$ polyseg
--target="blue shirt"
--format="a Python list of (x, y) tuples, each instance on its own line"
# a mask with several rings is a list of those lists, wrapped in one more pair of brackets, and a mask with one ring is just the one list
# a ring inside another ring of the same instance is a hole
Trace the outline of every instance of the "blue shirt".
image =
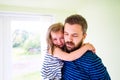
[(83, 56), (78, 59), (77, 59), (73, 61), (64, 61), (64, 65), (62, 71), (62, 80), (111, 80), (106, 68), (99, 57), (95, 54), (90, 51), (87, 51)]

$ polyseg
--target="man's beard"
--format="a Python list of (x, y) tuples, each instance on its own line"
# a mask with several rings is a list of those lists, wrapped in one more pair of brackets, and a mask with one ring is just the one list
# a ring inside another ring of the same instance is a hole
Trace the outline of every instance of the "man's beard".
[[(83, 42), (83, 39), (82, 41), (78, 43), (78, 45), (70, 50), (67, 49), (67, 46), (65, 46), (66, 52), (68, 52), (69, 53), (78, 49), (82, 46)], [(73, 44), (75, 43), (69, 42), (65, 42), (68, 43)]]

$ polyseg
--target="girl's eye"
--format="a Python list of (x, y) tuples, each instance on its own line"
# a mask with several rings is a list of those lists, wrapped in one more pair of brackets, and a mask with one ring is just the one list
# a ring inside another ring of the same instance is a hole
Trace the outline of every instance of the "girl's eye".
[(63, 37), (60, 39), (65, 39)]
[(53, 41), (56, 41), (58, 39), (53, 39)]

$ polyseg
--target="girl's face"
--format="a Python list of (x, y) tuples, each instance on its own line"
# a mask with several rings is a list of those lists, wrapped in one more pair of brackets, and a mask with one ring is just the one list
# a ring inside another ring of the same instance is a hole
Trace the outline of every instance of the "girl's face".
[(51, 32), (51, 36), (53, 44), (57, 46), (58, 47), (62, 48), (64, 45), (64, 36), (63, 32), (59, 31), (57, 32)]

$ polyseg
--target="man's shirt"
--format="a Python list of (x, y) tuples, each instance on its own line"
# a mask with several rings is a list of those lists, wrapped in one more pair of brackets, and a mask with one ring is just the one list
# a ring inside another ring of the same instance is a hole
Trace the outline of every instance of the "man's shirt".
[(99, 57), (95, 54), (90, 51), (87, 51), (83, 56), (78, 59), (77, 59), (73, 61), (64, 61), (64, 65), (62, 71), (62, 80), (111, 80), (106, 68)]

